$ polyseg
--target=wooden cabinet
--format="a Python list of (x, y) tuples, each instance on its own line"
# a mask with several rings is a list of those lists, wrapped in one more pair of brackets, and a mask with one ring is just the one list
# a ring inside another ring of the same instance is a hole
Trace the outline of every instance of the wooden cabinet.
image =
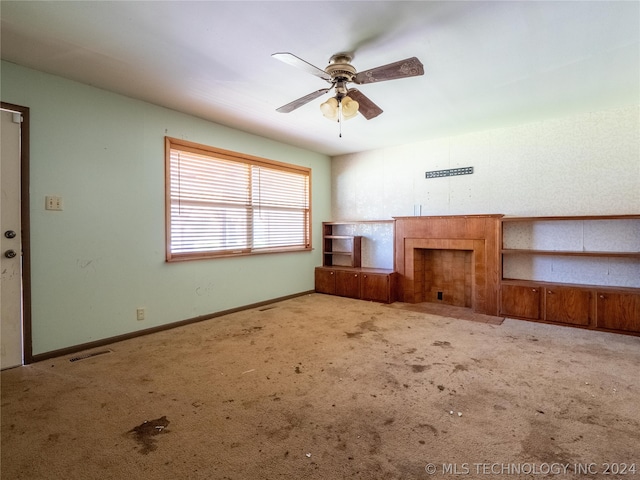
[[(628, 333), (640, 333), (640, 278), (635, 272), (640, 271), (640, 215), (609, 215), (604, 216), (548, 217), (502, 217), (501, 222), (501, 304), (500, 313), (505, 316)], [(589, 284), (583, 284), (585, 278), (589, 278)]]
[(336, 281), (335, 270), (324, 268), (315, 268), (315, 292), (336, 295)]
[(564, 285), (541, 282), (532, 282), (505, 280), (501, 289), (501, 315), (523, 319), (543, 321), (610, 331), (629, 333), (640, 333), (640, 294), (634, 288), (603, 287), (583, 285)]
[(563, 286), (555, 284), (518, 281), (504, 281), (501, 290), (501, 315), (534, 320), (541, 320), (551, 322), (586, 326), (591, 324), (592, 314), (592, 303), (593, 293), (590, 288), (577, 286)]
[(544, 320), (552, 322), (557, 322), (567, 324), (588, 326), (591, 322), (591, 302), (592, 294), (590, 290), (581, 288), (575, 288), (563, 286), (545, 286), (544, 289)]
[(540, 287), (531, 285), (502, 285), (501, 300), (501, 315), (512, 316), (521, 318), (536, 319), (541, 318), (541, 311), (540, 307), (541, 303)]
[(363, 268), (339, 267), (315, 267), (315, 288), (316, 292), (385, 303), (395, 302), (394, 288), (396, 275), (392, 270)]
[(363, 273), (361, 277), (361, 298), (364, 300), (376, 301), (384, 303), (391, 303), (395, 301), (394, 295), (395, 289), (395, 275), (386, 273)]
[(597, 326), (602, 328), (634, 332), (640, 332), (640, 294), (634, 293), (620, 293), (600, 290), (596, 292)]
[(336, 284), (335, 294), (341, 296), (353, 298), (360, 298), (360, 293), (361, 289), (360, 284), (360, 274), (358, 270), (335, 270)]

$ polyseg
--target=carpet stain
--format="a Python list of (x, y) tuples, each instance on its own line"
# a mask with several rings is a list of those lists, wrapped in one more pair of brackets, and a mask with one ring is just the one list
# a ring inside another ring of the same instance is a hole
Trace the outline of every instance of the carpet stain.
[(418, 373), (422, 372), (431, 367), (428, 365), (413, 364), (411, 367), (413, 372)]
[(378, 327), (374, 323), (377, 317), (373, 316), (371, 319), (360, 323), (357, 326), (358, 330), (354, 332), (345, 332), (347, 338), (360, 338), (364, 333), (371, 332), (378, 332)]
[(535, 421), (530, 423), (530, 431), (527, 437), (523, 438), (520, 442), (522, 449), (522, 458), (530, 458), (534, 460), (547, 463), (574, 464), (578, 461), (572, 452), (565, 449), (556, 439), (559, 430), (556, 424), (551, 421)]
[(259, 332), (264, 328), (261, 326), (254, 326), (250, 328), (243, 328), (241, 332), (232, 334), (231, 336), (234, 337), (245, 336), (250, 335), (257, 332)]
[(374, 325), (374, 321), (377, 319), (375, 317), (371, 317), (371, 319), (367, 321), (361, 322), (358, 326), (363, 332), (366, 331), (378, 332), (378, 328)]
[(434, 436), (437, 436), (438, 434), (438, 430), (433, 425), (424, 423), (418, 424), (419, 429), (420, 428), (426, 428), (432, 432)]
[(145, 421), (141, 424), (135, 427), (127, 433), (132, 434), (137, 442), (141, 445), (140, 453), (146, 455), (157, 449), (157, 441), (154, 437), (162, 433), (167, 433), (166, 428), (170, 422), (165, 415), (161, 417), (153, 420)]

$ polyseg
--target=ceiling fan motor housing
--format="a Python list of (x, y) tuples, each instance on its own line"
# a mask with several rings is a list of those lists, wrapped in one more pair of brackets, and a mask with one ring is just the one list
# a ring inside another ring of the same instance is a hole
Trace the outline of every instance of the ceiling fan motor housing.
[(326, 67), (325, 72), (330, 75), (333, 81), (342, 81), (351, 82), (356, 73), (356, 69), (351, 64), (352, 57), (345, 54), (338, 54), (331, 57), (329, 65)]

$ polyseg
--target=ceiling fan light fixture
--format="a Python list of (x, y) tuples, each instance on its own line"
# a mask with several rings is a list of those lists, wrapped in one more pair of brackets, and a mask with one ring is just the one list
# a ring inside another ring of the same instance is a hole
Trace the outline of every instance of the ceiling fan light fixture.
[(354, 117), (358, 114), (359, 107), (359, 103), (348, 96), (345, 96), (341, 101), (343, 118), (346, 120), (350, 119)]
[(337, 120), (338, 116), (339, 106), (338, 100), (334, 97), (332, 97), (325, 102), (320, 105), (320, 109), (324, 116), (330, 120)]

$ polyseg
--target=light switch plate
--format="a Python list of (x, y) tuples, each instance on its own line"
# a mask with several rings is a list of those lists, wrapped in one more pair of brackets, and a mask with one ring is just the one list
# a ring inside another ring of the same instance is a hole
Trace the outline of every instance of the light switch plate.
[(45, 199), (45, 209), (48, 210), (61, 211), (63, 210), (62, 205), (62, 198), (58, 196), (46, 196)]

